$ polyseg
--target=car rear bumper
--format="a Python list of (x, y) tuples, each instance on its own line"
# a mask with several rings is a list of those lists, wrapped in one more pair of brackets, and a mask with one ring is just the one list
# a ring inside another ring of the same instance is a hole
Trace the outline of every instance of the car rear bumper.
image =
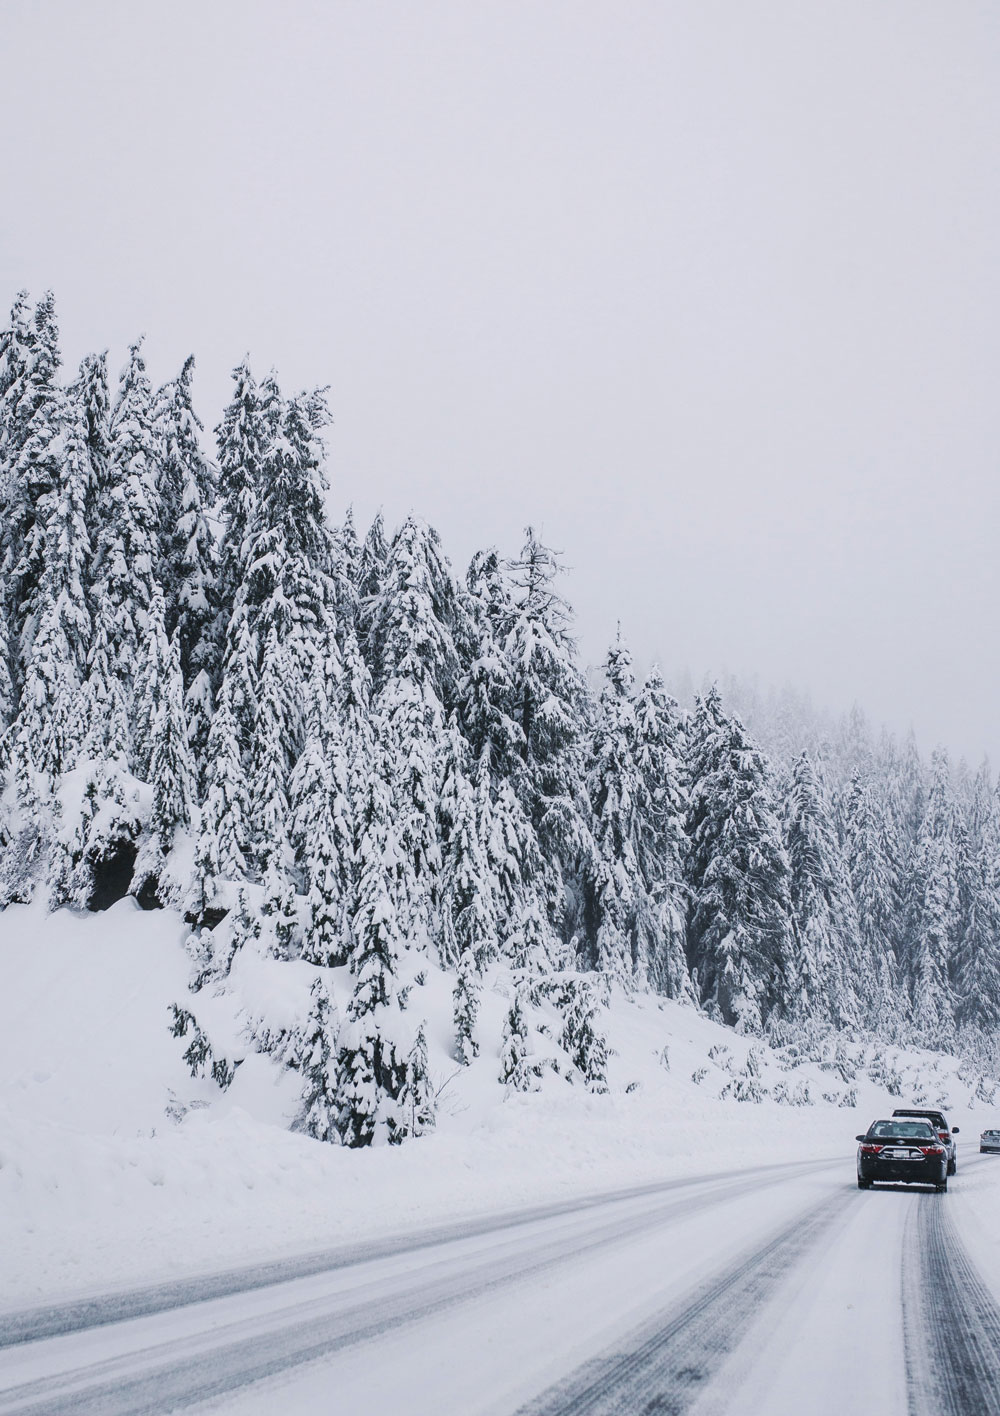
[(858, 1176), (864, 1180), (887, 1183), (916, 1183), (931, 1185), (941, 1184), (946, 1180), (947, 1160), (938, 1159), (934, 1161), (883, 1161), (866, 1159), (858, 1162)]

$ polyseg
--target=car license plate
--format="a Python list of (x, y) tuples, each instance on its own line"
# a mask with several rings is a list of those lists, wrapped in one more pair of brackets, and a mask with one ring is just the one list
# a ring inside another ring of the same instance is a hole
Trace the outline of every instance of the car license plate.
[(915, 1152), (908, 1148), (886, 1148), (883, 1152), (886, 1158), (897, 1159), (907, 1159), (919, 1158), (919, 1152)]

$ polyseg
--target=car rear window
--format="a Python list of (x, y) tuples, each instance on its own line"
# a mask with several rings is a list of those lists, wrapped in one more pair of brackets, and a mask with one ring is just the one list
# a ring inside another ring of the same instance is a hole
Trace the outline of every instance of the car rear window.
[(879, 1138), (901, 1138), (912, 1139), (935, 1138), (934, 1130), (928, 1121), (881, 1121), (873, 1124), (868, 1135)]

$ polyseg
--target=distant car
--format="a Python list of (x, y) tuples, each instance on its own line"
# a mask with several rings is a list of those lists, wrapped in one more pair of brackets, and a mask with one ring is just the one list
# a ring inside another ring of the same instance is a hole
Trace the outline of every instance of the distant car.
[(982, 1132), (980, 1139), (980, 1153), (992, 1152), (996, 1153), (1000, 1152), (1000, 1130), (996, 1129), (989, 1129)]
[(946, 1192), (949, 1162), (947, 1149), (931, 1122), (925, 1119), (903, 1119), (894, 1117), (873, 1122), (866, 1133), (855, 1138), (860, 1142), (857, 1154), (857, 1183), (859, 1189), (870, 1189), (874, 1182), (903, 1183), (917, 1183), (934, 1186), (938, 1192)]
[(949, 1161), (948, 1170), (949, 1175), (955, 1175), (957, 1171), (957, 1144), (953, 1138), (959, 1133), (959, 1127), (950, 1128), (943, 1113), (937, 1110), (897, 1109), (893, 1111), (893, 1117), (921, 1118), (930, 1121), (948, 1152)]

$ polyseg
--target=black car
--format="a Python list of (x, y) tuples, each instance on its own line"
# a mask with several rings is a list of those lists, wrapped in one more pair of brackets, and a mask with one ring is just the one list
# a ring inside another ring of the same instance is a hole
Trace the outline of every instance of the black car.
[(1000, 1130), (994, 1129), (988, 1129), (981, 1134), (980, 1141), (980, 1153), (995, 1153), (1000, 1152)]
[(946, 1192), (949, 1160), (947, 1150), (930, 1121), (918, 1119), (909, 1120), (895, 1117), (889, 1119), (874, 1121), (866, 1134), (856, 1137), (860, 1143), (857, 1155), (857, 1181), (859, 1189), (870, 1189), (874, 1182), (902, 1183), (917, 1183), (934, 1186), (938, 1192)]
[(959, 1127), (950, 1128), (943, 1113), (937, 1110), (899, 1109), (893, 1110), (893, 1117), (919, 1118), (928, 1120), (936, 1130), (939, 1138), (945, 1146), (948, 1153), (948, 1175), (955, 1175), (957, 1170), (957, 1144), (953, 1138), (959, 1133)]

